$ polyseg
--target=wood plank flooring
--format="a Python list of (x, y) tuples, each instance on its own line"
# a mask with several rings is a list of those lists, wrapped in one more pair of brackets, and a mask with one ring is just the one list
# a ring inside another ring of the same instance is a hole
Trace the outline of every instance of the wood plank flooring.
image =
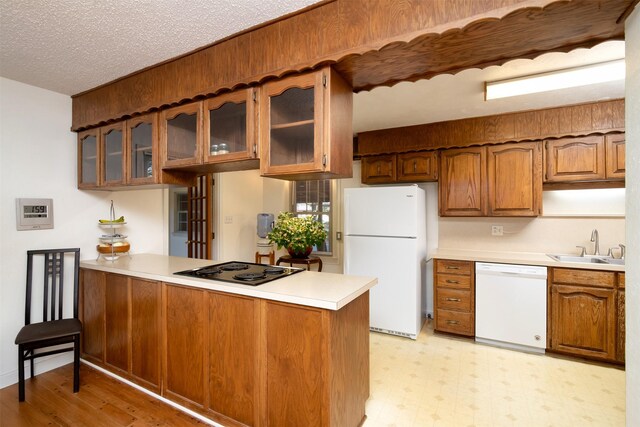
[(72, 391), (73, 372), (72, 363), (29, 379), (25, 383), (26, 397), (25, 402), (18, 403), (18, 385), (14, 384), (0, 390), (0, 427), (39, 426), (89, 426), (93, 427), (142, 426), (191, 426), (198, 425), (208, 425), (170, 406), (81, 363), (81, 374), (80, 391), (74, 395)]

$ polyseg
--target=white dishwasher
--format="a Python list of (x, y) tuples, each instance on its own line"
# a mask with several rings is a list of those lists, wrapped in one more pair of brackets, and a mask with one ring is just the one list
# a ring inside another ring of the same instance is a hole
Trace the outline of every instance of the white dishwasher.
[(475, 319), (476, 341), (498, 346), (533, 352), (544, 353), (546, 345), (547, 295), (547, 268), (538, 266), (486, 263), (476, 263), (476, 278)]

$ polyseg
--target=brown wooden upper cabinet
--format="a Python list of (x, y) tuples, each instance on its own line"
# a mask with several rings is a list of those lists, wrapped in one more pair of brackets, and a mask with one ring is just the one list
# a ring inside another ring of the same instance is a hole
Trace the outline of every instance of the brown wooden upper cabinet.
[(204, 149), (204, 164), (211, 164), (232, 162), (236, 163), (246, 160), (256, 160), (254, 168), (258, 167), (257, 160), (258, 156), (256, 131), (257, 125), (257, 88), (249, 88), (244, 90), (229, 93), (208, 99), (204, 103), (203, 127)]
[(415, 152), (364, 157), (361, 162), (361, 181), (366, 184), (380, 184), (400, 182), (415, 182), (436, 181), (438, 178), (437, 151), (425, 151), (421, 152)]
[(397, 171), (396, 167), (397, 161), (397, 155), (393, 154), (394, 155), (385, 155), (368, 157), (364, 157), (361, 162), (361, 181), (365, 184), (376, 184), (396, 182), (397, 180)]
[(529, 143), (516, 143), (446, 150), (441, 152), (439, 187), (441, 216), (536, 216), (540, 214), (542, 194), (542, 154), (538, 141)]
[(106, 187), (114, 185), (123, 185), (125, 182), (125, 172), (124, 129), (125, 121), (106, 126), (100, 128), (100, 150), (101, 178), (100, 185)]
[(158, 136), (157, 122), (158, 112), (145, 115), (126, 120), (125, 133), (126, 156), (127, 183), (135, 185), (142, 184), (151, 184), (159, 181)]
[(180, 167), (197, 165), (202, 163), (202, 129), (203, 101), (194, 103), (187, 104), (161, 111), (160, 124), (160, 143), (162, 160), (161, 162), (162, 168)]
[(261, 175), (289, 179), (309, 179), (350, 177), (352, 173), (353, 144), (352, 137), (352, 90), (339, 74), (328, 66), (310, 73), (297, 75), (266, 83), (261, 89), (260, 102), (260, 141)]
[(610, 135), (594, 135), (582, 137), (571, 137), (552, 140), (545, 140), (545, 182), (560, 182), (597, 181), (611, 179), (624, 179), (624, 134), (614, 134)]
[(419, 152), (398, 154), (397, 159), (397, 180), (403, 182), (410, 182), (433, 181), (437, 180), (438, 176), (438, 167), (437, 169), (438, 158), (436, 150), (427, 152)]
[(487, 152), (485, 147), (470, 147), (459, 149), (451, 149), (442, 151), (440, 156), (439, 209), (441, 216), (487, 216), (486, 177), (487, 172), (486, 163)]
[(541, 213), (542, 197), (542, 154), (539, 142), (517, 143), (487, 146), (488, 178), (488, 216), (537, 216)]
[(611, 134), (605, 136), (606, 150), (606, 175), (608, 179), (618, 179), (616, 178), (624, 179), (626, 170), (625, 165), (625, 136), (624, 132), (619, 134)]
[(97, 188), (99, 184), (100, 168), (100, 163), (98, 159), (100, 133), (98, 128), (84, 131), (78, 133), (77, 155), (78, 161), (78, 189), (93, 189)]

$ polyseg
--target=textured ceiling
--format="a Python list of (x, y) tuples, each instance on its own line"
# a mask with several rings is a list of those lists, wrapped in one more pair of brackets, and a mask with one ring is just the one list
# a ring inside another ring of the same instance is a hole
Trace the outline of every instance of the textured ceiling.
[[(103, 84), (146, 67), (188, 52), (245, 29), (312, 4), (318, 0), (109, 0), (101, 1), (79, 0), (0, 0), (0, 76), (64, 94), (72, 95)], [(506, 112), (550, 107), (624, 96), (624, 81), (549, 93), (516, 97), (485, 102), (483, 98), (483, 82), (501, 79), (624, 57), (624, 42), (616, 41), (604, 43), (591, 49), (580, 49), (567, 53), (550, 53), (532, 60), (517, 59), (499, 67), (466, 70), (453, 76), (445, 74), (413, 83), (406, 82), (361, 92), (354, 96), (354, 132), (425, 123)]]
[(0, 5), (0, 76), (65, 94), (72, 95), (108, 82), (146, 67), (180, 55), (243, 30), (305, 7), (319, 0), (124, 0), (1, 0)]

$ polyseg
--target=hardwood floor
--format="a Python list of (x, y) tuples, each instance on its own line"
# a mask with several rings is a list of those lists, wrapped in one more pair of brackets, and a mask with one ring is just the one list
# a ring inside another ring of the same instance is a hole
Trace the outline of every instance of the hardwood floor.
[(80, 390), (76, 395), (72, 391), (73, 372), (72, 363), (39, 375), (25, 381), (26, 399), (24, 403), (18, 403), (18, 385), (14, 384), (0, 390), (0, 426), (5, 427), (30, 426), (90, 426), (94, 427), (139, 426), (190, 426), (206, 424), (176, 409), (83, 364), (81, 366), (81, 377)]

